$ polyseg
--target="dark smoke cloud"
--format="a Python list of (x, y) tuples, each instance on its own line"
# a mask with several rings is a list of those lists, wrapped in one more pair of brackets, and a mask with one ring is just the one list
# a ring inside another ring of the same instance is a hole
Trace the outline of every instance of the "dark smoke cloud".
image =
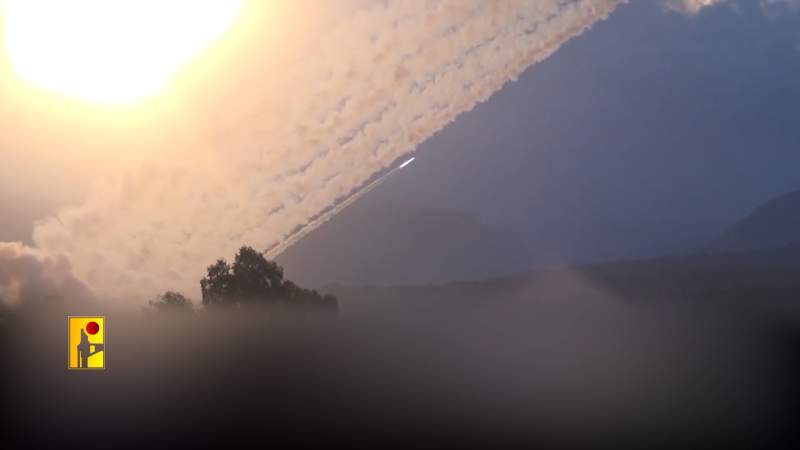
[(87, 299), (92, 297), (90, 291), (84, 283), (74, 276), (68, 260), (62, 256), (57, 257), (47, 256), (38, 250), (27, 247), (19, 243), (0, 243), (0, 311), (7, 310), (26, 302), (44, 302), (55, 299)]

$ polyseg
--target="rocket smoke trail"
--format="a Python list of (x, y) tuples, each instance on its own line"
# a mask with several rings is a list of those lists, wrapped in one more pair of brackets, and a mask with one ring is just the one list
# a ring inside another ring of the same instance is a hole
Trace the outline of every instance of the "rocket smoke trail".
[(409, 165), (415, 158), (412, 157), (397, 167), (380, 176), (352, 194), (345, 199), (336, 203), (333, 207), (329, 208), (287, 237), (282, 241), (274, 246), (266, 250), (265, 253), (268, 257), (274, 257), (280, 254), (317, 228), (328, 221), (334, 216), (380, 185), (393, 174)]
[[(35, 228), (34, 241), (42, 252), (68, 257), (76, 275), (104, 299), (137, 299), (172, 288), (194, 296), (206, 266), (218, 258), (232, 255), (241, 244), (268, 250), (273, 257), (382, 182), (392, 171), (372, 182), (374, 178), (458, 116), (483, 101), (530, 66), (548, 57), (567, 41), (609, 15), (623, 0), (400, 0), (362, 3), (329, 26), (316, 31), (307, 50), (276, 67), (270, 52), (254, 56), (253, 69), (215, 111), (208, 148), (178, 149), (161, 153), (158, 160), (118, 177), (92, 191), (84, 203), (58, 212), (61, 223), (53, 219), (44, 220)], [(313, 6), (300, 1), (297, 8)]]

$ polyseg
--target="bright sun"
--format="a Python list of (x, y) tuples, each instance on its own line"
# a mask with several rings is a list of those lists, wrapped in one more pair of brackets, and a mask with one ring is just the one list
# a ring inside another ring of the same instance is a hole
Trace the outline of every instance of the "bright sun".
[(4, 47), (11, 67), (22, 80), (53, 92), (87, 101), (106, 104), (128, 104), (144, 99), (161, 89), (184, 64), (210, 44), (231, 25), (241, 8), (243, 0), (0, 0), (5, 30)]

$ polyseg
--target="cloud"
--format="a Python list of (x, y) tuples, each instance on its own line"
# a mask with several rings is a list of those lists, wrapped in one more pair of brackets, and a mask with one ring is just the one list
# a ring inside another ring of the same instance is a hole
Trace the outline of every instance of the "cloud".
[[(690, 15), (696, 15), (702, 10), (715, 5), (736, 3), (736, 1), (724, 0), (662, 0), (662, 2), (668, 9)], [(759, 4), (762, 10), (766, 15), (773, 16), (786, 11), (800, 11), (800, 0), (759, 0)]]
[(760, 3), (761, 8), (765, 15), (772, 17), (787, 12), (796, 12), (800, 11), (800, 0), (761, 0)]
[(319, 225), (326, 213), (335, 212), (394, 164), (462, 113), (485, 100), (527, 68), (551, 55), (565, 42), (609, 15), (622, 0), (540, 0), (516, 1), (452, 0), (375, 1), (338, 15), (337, 20), (311, 32), (303, 51), (277, 61), (267, 50), (243, 66), (250, 69), (220, 101), (202, 133), (211, 137), (204, 144), (166, 150), (151, 162), (99, 185), (80, 206), (68, 207), (36, 226), (33, 240), (46, 253), (69, 256), (76, 274), (105, 298), (142, 298), (170, 288), (195, 296), (205, 267), (219, 257), (230, 257), (241, 244), (263, 249), (285, 247), (280, 244)]
[(18, 243), (0, 243), (0, 310), (12, 308), (24, 302), (35, 301), (46, 301), (52, 298), (87, 299), (91, 298), (91, 294), (88, 288), (72, 274), (70, 265), (65, 257), (51, 257), (44, 255), (41, 251), (27, 247)]
[(698, 13), (703, 9), (712, 6), (725, 3), (729, 0), (663, 0), (664, 5), (669, 9), (690, 15), (694, 15)]

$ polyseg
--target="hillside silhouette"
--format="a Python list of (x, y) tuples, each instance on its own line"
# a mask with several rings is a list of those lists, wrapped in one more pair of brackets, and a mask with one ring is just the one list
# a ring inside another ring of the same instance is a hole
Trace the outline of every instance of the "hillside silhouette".
[(711, 249), (721, 251), (743, 251), (767, 248), (774, 248), (794, 244), (800, 244), (800, 189), (777, 197), (767, 202), (736, 223), (715, 242), (711, 245)]
[[(544, 298), (557, 292), (544, 281), (558, 278), (571, 279), (574, 283), (586, 285), (626, 301), (649, 303), (691, 302), (700, 307), (706, 302), (724, 299), (728, 293), (738, 301), (752, 302), (755, 306), (763, 306), (772, 301), (791, 301), (800, 298), (800, 245), (779, 248), (735, 253), (702, 253), (637, 260), (619, 261), (535, 270), (521, 275), (480, 281), (469, 281), (423, 286), (355, 286), (331, 285), (326, 288), (341, 297), (343, 310), (352, 312), (364, 309), (383, 308), (390, 304), (406, 309), (408, 302), (421, 304), (428, 308), (453, 308), (529, 296), (531, 288), (548, 288), (538, 296)], [(562, 287), (569, 288), (569, 282)]]
[(367, 197), (349, 208), (290, 248), (276, 259), (292, 274), (297, 274), (298, 282), (313, 286), (323, 286), (330, 283), (351, 284), (374, 284), (378, 285), (439, 283), (453, 280), (489, 278), (522, 271), (530, 266), (530, 253), (521, 239), (513, 233), (486, 225), (470, 215), (438, 208), (431, 208)]

